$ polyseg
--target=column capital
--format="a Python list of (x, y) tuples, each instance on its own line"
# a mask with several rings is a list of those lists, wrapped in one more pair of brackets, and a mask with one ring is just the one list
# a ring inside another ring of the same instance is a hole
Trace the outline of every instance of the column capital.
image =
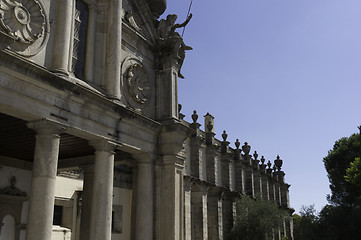
[(27, 123), (27, 127), (33, 129), (37, 134), (48, 135), (52, 134), (57, 135), (62, 133), (66, 129), (65, 126), (47, 119), (41, 119), (43, 120), (38, 120), (29, 122)]
[(90, 145), (97, 151), (103, 151), (110, 152), (114, 152), (118, 145), (115, 143), (105, 139), (94, 139), (89, 141), (89, 145)]

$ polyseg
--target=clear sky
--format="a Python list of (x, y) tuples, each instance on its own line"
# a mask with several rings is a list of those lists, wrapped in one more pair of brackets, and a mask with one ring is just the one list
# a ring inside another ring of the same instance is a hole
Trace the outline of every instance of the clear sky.
[[(314, 204), (319, 211), (327, 202), (325, 197), (329, 192), (329, 183), (322, 159), (332, 147), (335, 140), (358, 131), (357, 127), (361, 122), (361, 0), (230, 0), (224, 1), (206, 0), (193, 0), (192, 12), (193, 18), (185, 30), (184, 41), (195, 49), (187, 52), (182, 72), (186, 79), (179, 79), (179, 101), (183, 106), (182, 113), (186, 115), (186, 120), (191, 121), (190, 115), (196, 109), (201, 117), (209, 111), (215, 118), (215, 132), (220, 140), (223, 129), (227, 131), (232, 148), (237, 137), (242, 143), (246, 141), (260, 154), (273, 161), (278, 153), (284, 161), (283, 169), (286, 174), (286, 180), (290, 185), (291, 206), (298, 212), (301, 206)], [(179, 23), (185, 20), (190, 0), (168, 0), (168, 7), (165, 14), (177, 13)]]

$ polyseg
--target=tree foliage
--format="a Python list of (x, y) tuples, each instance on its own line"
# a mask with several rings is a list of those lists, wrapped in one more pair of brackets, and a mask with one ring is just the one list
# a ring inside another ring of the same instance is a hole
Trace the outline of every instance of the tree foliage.
[(296, 214), (293, 215), (294, 233), (294, 239), (297, 240), (309, 240), (318, 239), (318, 218), (314, 205), (309, 205), (311, 206), (302, 206), (300, 213), (300, 215)]
[(360, 226), (361, 220), (361, 210), (359, 207), (339, 206), (326, 205), (319, 214), (319, 219), (318, 223), (319, 231), (319, 239), (332, 240), (341, 240), (345, 239), (352, 240), (361, 240), (361, 230)]
[(361, 162), (360, 158), (356, 158), (353, 162), (350, 163), (350, 167), (346, 169), (346, 177), (345, 175), (346, 182), (348, 182), (352, 187), (354, 192), (355, 202), (357, 205), (361, 205)]
[(352, 240), (361, 240), (361, 230), (360, 226), (361, 218), (361, 208), (357, 207), (326, 205), (318, 214), (314, 210), (313, 205), (305, 207), (301, 210), (300, 215), (296, 214), (293, 215), (294, 225), (294, 240), (345, 240), (343, 239)]
[(237, 215), (236, 223), (232, 230), (231, 236), (230, 240), (265, 240), (267, 236), (271, 236), (274, 229), (280, 229), (283, 225), (284, 220), (290, 215), (286, 211), (281, 209), (275, 204), (265, 200), (258, 198), (254, 199), (248, 196), (242, 196), (242, 198), (237, 201), (237, 212), (242, 213)]
[(357, 170), (360, 170), (359, 161), (355, 161), (355, 159), (360, 158), (361, 154), (360, 134), (353, 134), (348, 138), (344, 137), (335, 142), (333, 149), (329, 151), (327, 156), (323, 159), (330, 183), (331, 194), (328, 198), (329, 202), (334, 205), (352, 206), (358, 202), (357, 200), (359, 197), (359, 186), (356, 184), (359, 178), (357, 174)]

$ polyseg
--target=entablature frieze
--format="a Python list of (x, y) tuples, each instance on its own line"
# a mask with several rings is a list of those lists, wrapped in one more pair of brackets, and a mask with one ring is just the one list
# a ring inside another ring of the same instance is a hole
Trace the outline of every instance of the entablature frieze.
[[(154, 152), (156, 148), (156, 140), (161, 128), (161, 124), (130, 109), (123, 107), (119, 102), (107, 98), (100, 93), (84, 86), (70, 81), (68, 77), (60, 77), (33, 63), (23, 60), (19, 57), (6, 51), (2, 51), (0, 54), (0, 71), (4, 74), (0, 80), (1, 104), (6, 114), (28, 121), (43, 119), (48, 119), (70, 127), (66, 131), (67, 133), (89, 140), (95, 137), (106, 138), (118, 143), (122, 143), (124, 149), (133, 152)], [(18, 101), (12, 101), (15, 97)]]

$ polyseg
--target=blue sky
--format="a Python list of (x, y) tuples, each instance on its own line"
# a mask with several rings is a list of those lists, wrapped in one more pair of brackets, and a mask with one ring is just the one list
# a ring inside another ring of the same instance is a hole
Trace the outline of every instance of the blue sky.
[[(209, 111), (215, 118), (216, 137), (221, 138), (222, 131), (226, 130), (233, 148), (236, 137), (242, 142), (246, 141), (260, 154), (273, 161), (278, 153), (284, 161), (283, 169), (286, 174), (286, 181), (291, 184), (290, 193), (292, 207), (298, 212), (301, 206), (314, 204), (319, 211), (327, 202), (325, 197), (329, 192), (329, 183), (322, 159), (332, 147), (335, 140), (358, 131), (357, 127), (361, 122), (361, 0), (231, 0), (225, 1), (205, 0), (193, 0), (192, 12), (193, 18), (185, 30), (184, 41), (195, 49), (187, 52), (182, 72), (186, 79), (179, 79), (179, 102), (183, 105), (182, 113), (186, 115), (186, 120), (191, 121), (190, 115), (196, 109), (201, 117)], [(170, 13), (177, 13), (179, 23), (185, 20), (190, 0), (168, 0), (167, 10), (163, 17)]]

